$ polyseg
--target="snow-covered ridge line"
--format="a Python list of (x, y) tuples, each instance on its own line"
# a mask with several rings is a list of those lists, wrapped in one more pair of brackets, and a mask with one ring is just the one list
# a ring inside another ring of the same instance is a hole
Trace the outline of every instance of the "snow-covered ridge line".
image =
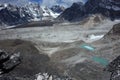
[(53, 11), (49, 8), (46, 6), (41, 6), (40, 4), (34, 3), (30, 3), (22, 7), (9, 4), (0, 4), (0, 26), (2, 26), (6, 25), (11, 26), (25, 23), (31, 21), (35, 21), (48, 20), (52, 20), (60, 15), (60, 13), (57, 13)]

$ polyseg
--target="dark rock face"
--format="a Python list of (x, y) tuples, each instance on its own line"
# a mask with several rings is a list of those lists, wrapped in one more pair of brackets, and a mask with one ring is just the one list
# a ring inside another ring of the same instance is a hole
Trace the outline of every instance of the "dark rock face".
[(2, 51), (0, 53), (0, 63), (1, 61), (0, 66), (0, 72), (1, 74), (6, 73), (10, 71), (19, 64), (21, 63), (20, 55), (21, 54), (17, 53), (10, 55), (6, 52)]
[(104, 40), (105, 39), (113, 41), (116, 41), (120, 39), (120, 23), (116, 24), (115, 24), (111, 30), (104, 36)]
[(120, 68), (120, 56), (119, 56), (111, 62), (107, 67), (107, 69), (106, 67), (107, 71), (111, 72), (111, 76), (110, 80), (120, 80), (120, 74), (119, 76)]
[(2, 63), (7, 60), (9, 56), (8, 55), (6, 52), (1, 51), (0, 54), (0, 63)]
[(109, 72), (113, 72), (117, 69), (120, 68), (120, 56), (119, 56), (111, 62), (107, 67), (107, 69)]
[(103, 15), (108, 17), (113, 20), (117, 18), (120, 18), (120, 5), (117, 1), (113, 0), (115, 1), (111, 0), (89, 0), (85, 5), (85, 7), (87, 11), (85, 12), (92, 14), (98, 13), (103, 14)]
[[(33, 18), (27, 13), (26, 13), (24, 8), (17, 7), (9, 4), (8, 6), (1, 5), (0, 7), (2, 8), (0, 11), (0, 18), (1, 26), (3, 24), (10, 25), (14, 25), (24, 23), (28, 21), (28, 19)], [(25, 16), (22, 16), (23, 15)]]
[(114, 25), (110, 32), (109, 31), (108, 35), (119, 35), (120, 37), (120, 23), (115, 25)]
[(85, 16), (85, 10), (84, 12), (85, 9), (82, 3), (80, 2), (78, 3), (73, 3), (73, 5), (69, 8), (66, 9), (58, 18), (58, 19), (62, 19), (70, 21), (75, 21), (79, 20)]
[(118, 0), (89, 0), (83, 5), (80, 3), (75, 3), (69, 8), (64, 11), (58, 18), (59, 19), (64, 19), (70, 21), (76, 21), (76, 19), (79, 20), (83, 19), (85, 16), (88, 16), (92, 14), (101, 14), (111, 19), (111, 20), (118, 19), (120, 18), (120, 1)]

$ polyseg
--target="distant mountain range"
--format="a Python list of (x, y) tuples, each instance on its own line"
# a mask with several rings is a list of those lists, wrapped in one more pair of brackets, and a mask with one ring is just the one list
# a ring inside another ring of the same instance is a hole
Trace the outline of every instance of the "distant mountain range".
[(66, 9), (62, 6), (58, 5), (55, 5), (50, 8), (49, 8), (46, 6), (42, 6), (36, 3), (29, 3), (23, 7), (13, 5), (9, 4), (0, 4), (0, 29), (1, 27), (2, 26), (11, 26), (21, 24), (27, 23), (31, 21), (37, 21), (46, 20), (50, 20), (67, 21), (74, 21), (72, 22), (83, 20), (85, 18), (87, 18), (92, 15), (99, 14), (108, 18), (112, 20), (119, 19), (120, 17), (120, 0), (88, 0), (84, 5), (82, 2), (78, 2), (74, 3), (73, 4), (72, 6)]
[(62, 10), (60, 11), (56, 11), (60, 9), (60, 8), (58, 5), (55, 9), (55, 7), (51, 9), (46, 6), (40, 6), (39, 4), (33, 3), (29, 3), (29, 4), (23, 7), (19, 7), (14, 5), (8, 4), (1, 4), (0, 7), (0, 26), (10, 26), (20, 24), (26, 23), (32, 21), (48, 20), (52, 20), (60, 15), (60, 14)]
[(86, 17), (90, 16), (92, 13), (92, 15), (95, 14), (101, 14), (111, 19), (111, 20), (118, 19), (120, 18), (120, 0), (89, 0), (84, 4), (80, 2), (74, 3), (73, 4), (70, 8), (68, 8), (56, 19), (60, 20), (75, 21), (81, 20), (85, 18)]

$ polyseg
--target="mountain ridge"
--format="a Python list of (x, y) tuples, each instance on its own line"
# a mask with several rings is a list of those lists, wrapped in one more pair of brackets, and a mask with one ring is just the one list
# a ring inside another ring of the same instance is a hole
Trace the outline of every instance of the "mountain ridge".
[(101, 14), (105, 16), (106, 17), (107, 17), (112, 20), (119, 19), (120, 17), (120, 1), (110, 0), (88, 0), (85, 4), (79, 3), (81, 2), (73, 3), (73, 5), (69, 8), (67, 8), (60, 16), (59, 15), (57, 19), (60, 20), (65, 20), (74, 22), (75, 21), (79, 21), (83, 19), (85, 18), (83, 17), (87, 17), (92, 14), (92, 15), (95, 14)]
[(60, 14), (55, 12), (54, 12), (49, 8), (46, 6), (42, 6), (38, 4), (34, 3), (30, 3), (26, 5), (27, 6), (22, 7), (9, 4), (0, 4), (0, 26), (11, 26), (21, 24), (27, 23), (31, 21), (35, 21), (48, 20), (52, 20), (58, 16)]

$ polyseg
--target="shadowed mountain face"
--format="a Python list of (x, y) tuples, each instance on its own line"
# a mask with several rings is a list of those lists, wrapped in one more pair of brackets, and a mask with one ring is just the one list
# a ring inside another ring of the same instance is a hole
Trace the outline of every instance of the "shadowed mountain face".
[[(105, 39), (109, 40), (113, 42), (114, 41), (119, 41), (120, 39), (120, 23), (115, 25), (114, 25), (112, 29), (104, 36), (104, 40)], [(118, 43), (118, 45), (119, 45), (119, 44)]]
[(120, 35), (120, 23), (115, 25), (114, 25), (110, 32), (109, 31), (108, 35)]
[(120, 18), (120, 1), (118, 0), (87, 0), (89, 1), (85, 3), (87, 4), (83, 5), (82, 3), (73, 3), (73, 5), (69, 8), (64, 11), (63, 14), (62, 14), (57, 18), (61, 20), (62, 19), (64, 19), (70, 21), (75, 21), (83, 19), (85, 16), (89, 16), (91, 14), (97, 14), (95, 13), (101, 14), (111, 19), (112, 20), (117, 19), (115, 18)]
[(87, 11), (85, 12), (89, 13), (93, 14), (91, 13), (95, 14), (93, 13), (99, 13), (103, 14), (103, 15), (108, 17), (112, 19), (119, 18), (120, 18), (120, 3), (117, 2), (119, 1), (111, 0), (89, 0), (85, 5)]
[(9, 26), (18, 24), (22, 24), (27, 22), (32, 19), (34, 19), (34, 16), (32, 14), (34, 13), (30, 13), (30, 11), (25, 7), (20, 7), (9, 4), (4, 4), (0, 5), (0, 25), (4, 26), (5, 25), (9, 25)]
[[(11, 25), (20, 23), (27, 22), (27, 20), (31, 18), (29, 14), (25, 12), (24, 8), (22, 11), (21, 8), (16, 7), (11, 5), (8, 5), (4, 6), (6, 5), (1, 5), (0, 8), (1, 8), (0, 13), (0, 20), (1, 24)], [(23, 15), (25, 16), (22, 16)]]
[(73, 3), (73, 5), (69, 8), (68, 8), (57, 18), (61, 20), (62, 19), (70, 21), (76, 21), (82, 19), (85, 15), (85, 9), (82, 3), (81, 2), (77, 3)]

